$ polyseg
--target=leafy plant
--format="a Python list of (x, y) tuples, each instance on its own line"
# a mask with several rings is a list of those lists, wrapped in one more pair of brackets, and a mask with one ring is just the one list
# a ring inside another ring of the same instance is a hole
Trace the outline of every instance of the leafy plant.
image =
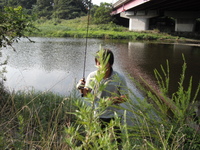
[[(124, 114), (124, 122), (130, 121), (133, 125), (123, 124), (120, 123), (118, 118), (116, 118), (116, 122), (112, 122), (108, 128), (113, 128), (113, 126), (117, 124), (123, 132), (122, 136), (122, 147), (125, 149), (169, 149), (173, 150), (178, 149), (194, 149), (199, 147), (198, 140), (199, 138), (198, 129), (190, 125), (194, 124), (198, 125), (196, 121), (192, 117), (192, 113), (195, 108), (190, 106), (196, 101), (196, 96), (199, 91), (199, 87), (197, 90), (195, 96), (191, 99), (191, 81), (188, 90), (183, 90), (183, 84), (185, 71), (186, 67), (186, 63), (184, 61), (183, 67), (183, 71), (180, 78), (179, 86), (179, 90), (171, 95), (171, 99), (168, 92), (169, 82), (169, 66), (167, 61), (167, 72), (161, 64), (162, 75), (155, 69), (155, 75), (158, 81), (158, 85), (160, 86), (160, 92), (156, 91), (148, 85), (150, 90), (147, 89), (142, 86), (133, 79), (140, 89), (144, 91), (148, 95), (143, 99), (139, 98), (130, 91), (130, 98), (127, 102), (127, 107), (123, 108), (125, 113), (129, 113), (132, 114), (127, 117)], [(76, 105), (79, 109), (74, 114), (78, 119), (76, 123), (71, 126), (68, 126), (65, 131), (69, 137), (65, 139), (72, 149), (86, 148), (84, 149), (112, 148), (117, 148), (116, 143), (112, 143), (110, 139), (109, 132), (103, 131), (99, 127), (97, 119), (92, 113), (94, 111), (92, 106), (94, 99), (93, 95), (89, 95), (86, 100), (92, 105), (89, 106), (84, 103), (77, 101)], [(94, 78), (99, 82), (101, 79), (101, 73)], [(101, 91), (104, 87), (99, 84)], [(131, 98), (137, 100), (137, 103), (130, 99)], [(169, 109), (170, 111), (173, 114), (169, 114)], [(101, 114), (101, 110), (97, 115)], [(102, 141), (103, 138), (106, 141)], [(104, 107), (101, 105), (102, 108), (106, 108)], [(177, 95), (174, 97), (172, 96)]]
[(13, 42), (16, 42), (20, 39), (18, 38), (24, 37), (29, 38), (24, 34), (27, 32), (31, 32), (31, 31), (36, 28), (31, 24), (31, 20), (34, 18), (32, 16), (28, 15), (26, 11), (20, 6), (16, 8), (10, 7), (6, 7), (3, 9), (5, 10), (0, 12), (0, 47), (4, 46), (4, 47), (8, 45), (11, 46)]
[(105, 24), (109, 22), (112, 22), (113, 20), (113, 18), (110, 14), (112, 10), (112, 5), (108, 3), (101, 3), (100, 5), (95, 11), (93, 18), (94, 23), (99, 24)]
[(74, 116), (65, 114), (68, 112), (72, 112), (76, 109), (72, 105), (72, 101), (76, 100), (76, 93), (72, 94), (67, 98), (54, 94), (50, 92), (41, 92), (29, 91), (28, 93), (24, 92), (19, 92), (10, 94), (7, 98), (7, 101), (2, 105), (0, 113), (1, 116), (0, 121), (0, 136), (2, 141), (0, 143), (0, 149), (35, 149), (33, 148), (40, 149), (64, 149), (69, 146), (62, 142), (63, 138), (63, 134), (64, 126), (74, 121)]
[(90, 86), (94, 89), (93, 93), (88, 93), (85, 100), (87, 104), (80, 101), (76, 101), (75, 105), (78, 108), (75, 113), (73, 113), (78, 119), (75, 125), (69, 126), (65, 130), (68, 136), (68, 138), (66, 138), (66, 142), (70, 145), (72, 149), (82, 149), (80, 148), (87, 149), (113, 149), (118, 148), (118, 143), (114, 142), (117, 137), (114, 133), (114, 127), (116, 126), (120, 126), (120, 120), (121, 119), (116, 116), (115, 121), (111, 121), (108, 126), (104, 129), (101, 128), (99, 117), (105, 110), (107, 107), (111, 105), (111, 101), (105, 98), (101, 98), (98, 103), (98, 105), (96, 108), (95, 105), (96, 97), (98, 97), (99, 93), (103, 91), (104, 90), (106, 85), (101, 82), (105, 75), (106, 71), (106, 67), (109, 57), (105, 58), (103, 56), (104, 51), (100, 50), (97, 54), (98, 61), (101, 65), (99, 67), (96, 75), (95, 76), (93, 81)]
[[(161, 64), (162, 75), (156, 68), (154, 72), (157, 79), (160, 91), (155, 91), (149, 84), (144, 81), (147, 86), (149, 90), (143, 89), (144, 92), (148, 95), (148, 99), (152, 104), (151, 109), (158, 118), (154, 122), (154, 129), (150, 132), (155, 134), (154, 137), (156, 142), (151, 142), (147, 140), (148, 145), (154, 149), (159, 149), (160, 145), (165, 149), (194, 149), (191, 147), (199, 147), (199, 144), (196, 144), (197, 142), (199, 126), (198, 121), (195, 121), (194, 114), (195, 110), (198, 105), (197, 98), (200, 88), (200, 83), (192, 98), (192, 77), (189, 84), (188, 89), (185, 90), (183, 85), (185, 77), (186, 67), (186, 63), (183, 55), (184, 64), (183, 62), (182, 73), (180, 76), (179, 86), (178, 91), (174, 93), (170, 96), (168, 92), (169, 88), (169, 65), (167, 61), (167, 72)], [(147, 119), (149, 115), (147, 115), (142, 111), (144, 115), (143, 118)], [(159, 127), (161, 123), (162, 127), (163, 128), (159, 128)], [(152, 122), (147, 120), (148, 124)]]
[[(2, 47), (11, 46), (12, 48), (12, 43), (14, 42), (18, 42), (18, 40), (22, 37), (28, 38), (31, 41), (26, 35), (26, 33), (31, 32), (35, 29), (35, 28), (31, 22), (31, 20), (34, 18), (29, 15), (25, 11), (22, 7), (18, 6), (20, 7), (15, 8), (11, 7), (4, 7), (4, 11), (0, 11), (0, 48)], [(0, 76), (2, 81), (5, 80), (4, 75), (2, 75), (6, 72), (5, 68), (4, 68), (0, 70)], [(7, 60), (2, 61), (4, 62), (0, 62), (0, 67), (1, 67), (7, 64)], [(0, 86), (3, 86), (2, 83), (0, 83)], [(0, 52), (0, 58), (1, 56), (1, 50)], [(13, 50), (15, 50), (14, 48), (13, 46)]]
[[(167, 70), (161, 65), (162, 73), (155, 69), (155, 75), (158, 81), (160, 88), (160, 92), (156, 91), (145, 81), (144, 81), (148, 88), (144, 87), (133, 78), (131, 78), (140, 89), (144, 92), (146, 96), (142, 98), (138, 97), (129, 89), (129, 98), (126, 103), (126, 107), (120, 107), (124, 110), (123, 123), (119, 117), (115, 116), (115, 120), (111, 121), (105, 129), (100, 128), (98, 117), (110, 103), (104, 99), (100, 99), (100, 107), (94, 108), (94, 101), (99, 91), (95, 91), (94, 94), (90, 94), (84, 99), (77, 97), (77, 94), (74, 90), (71, 95), (67, 98), (51, 93), (30, 91), (29, 93), (21, 92), (9, 94), (3, 104), (1, 100), (0, 123), (0, 148), (3, 149), (116, 149), (120, 147), (115, 141), (116, 137), (114, 133), (114, 127), (118, 126), (122, 132), (121, 136), (122, 142), (120, 146), (124, 149), (151, 149), (176, 150), (180, 149), (195, 150), (200, 148), (199, 139), (199, 118), (194, 116), (194, 112), (196, 104), (196, 97), (199, 92), (200, 87), (196, 90), (195, 94), (191, 94), (192, 80), (186, 90), (183, 88), (184, 76), (186, 69), (186, 65), (184, 57), (183, 71), (180, 78), (178, 91), (169, 96), (168, 89), (170, 68), (167, 61)], [(105, 66), (100, 68), (100, 73), (95, 78), (98, 82), (97, 86), (103, 91), (105, 85), (100, 83), (105, 71)], [(100, 64), (104, 64), (101, 59)], [(103, 55), (100, 53), (100, 57)]]

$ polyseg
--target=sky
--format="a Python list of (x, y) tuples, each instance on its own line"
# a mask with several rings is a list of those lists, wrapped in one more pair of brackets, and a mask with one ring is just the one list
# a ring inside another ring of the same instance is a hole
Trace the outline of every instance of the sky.
[(101, 2), (114, 3), (118, 0), (91, 0), (92, 3), (98, 5), (100, 5)]

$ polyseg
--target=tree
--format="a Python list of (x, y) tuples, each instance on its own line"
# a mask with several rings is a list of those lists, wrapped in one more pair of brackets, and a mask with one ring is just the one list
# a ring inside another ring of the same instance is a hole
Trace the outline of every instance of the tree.
[(37, 14), (39, 18), (40, 17), (48, 17), (46, 18), (50, 19), (53, 13), (53, 8), (54, 4), (53, 0), (37, 0), (36, 5), (34, 5), (33, 12)]
[(112, 11), (112, 5), (108, 3), (101, 3), (100, 5), (96, 10), (94, 14), (94, 15), (93, 19), (94, 23), (99, 24), (105, 24), (113, 21), (113, 19), (111, 15), (110, 15)]
[(99, 7), (98, 5), (92, 5), (90, 12), (91, 17), (94, 18), (94, 15), (96, 11)]
[(9, 45), (11, 46), (13, 42), (17, 42), (19, 38), (24, 37), (28, 38), (25, 34), (26, 32), (30, 32), (35, 28), (31, 23), (31, 19), (32, 21), (33, 17), (27, 14), (21, 6), (20, 6), (16, 8), (10, 7), (5, 7), (4, 11), (0, 12), (0, 47)]
[(18, 5), (18, 6), (22, 6), (24, 8), (28, 9), (32, 9), (33, 5), (35, 5), (37, 0), (20, 0), (20, 1)]
[(54, 10), (54, 18), (67, 19), (71, 19), (85, 15), (87, 13), (87, 9), (86, 7), (87, 5), (87, 1), (79, 0), (55, 0), (54, 3), (55, 1)]
[[(11, 46), (12, 48), (12, 43), (14, 42), (18, 42), (19, 38), (23, 37), (28, 38), (26, 35), (27, 31), (28, 32), (34, 31), (32, 30), (36, 28), (31, 24), (32, 17), (26, 13), (27, 12), (23, 10), (21, 6), (20, 6), (16, 8), (10, 7), (5, 7), (3, 11), (0, 11), (0, 48), (2, 47)], [(0, 62), (0, 66), (5, 65), (6, 61), (4, 62)], [(2, 70), (0, 70), (0, 76), (2, 76)], [(0, 52), (0, 58), (1, 56), (1, 50)]]
[(28, 9), (32, 9), (32, 6), (35, 5), (37, 0), (0, 0), (0, 5), (3, 9), (3, 6), (13, 6), (11, 7), (22, 6), (24, 8)]
[(11, 7), (21, 6), (24, 8), (29, 10), (29, 14), (31, 14), (36, 13), (39, 18), (41, 17), (45, 17), (48, 19), (54, 18), (65, 19), (71, 19), (85, 15), (86, 15), (87, 12), (89, 8), (91, 8), (92, 2), (91, 4), (91, 0), (0, 0), (0, 9), (3, 9), (5, 5), (6, 6), (13, 6)]

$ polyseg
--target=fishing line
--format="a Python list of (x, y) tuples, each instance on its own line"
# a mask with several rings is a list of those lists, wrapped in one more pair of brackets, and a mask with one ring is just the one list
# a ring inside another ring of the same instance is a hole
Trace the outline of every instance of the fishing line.
[(83, 78), (85, 81), (85, 76), (86, 62), (87, 49), (88, 41), (88, 36), (89, 26), (90, 16), (90, 12), (91, 6), (90, 8), (91, 4), (91, 0), (89, 2), (88, 10), (89, 9), (88, 11), (87, 24), (86, 38), (86, 41), (84, 55), (84, 61), (83, 74)]

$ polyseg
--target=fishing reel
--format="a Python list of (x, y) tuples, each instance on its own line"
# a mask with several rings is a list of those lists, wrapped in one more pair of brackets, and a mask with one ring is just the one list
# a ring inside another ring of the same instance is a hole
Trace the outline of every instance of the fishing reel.
[(79, 90), (81, 90), (85, 88), (85, 79), (82, 79), (77, 83), (76, 88)]

